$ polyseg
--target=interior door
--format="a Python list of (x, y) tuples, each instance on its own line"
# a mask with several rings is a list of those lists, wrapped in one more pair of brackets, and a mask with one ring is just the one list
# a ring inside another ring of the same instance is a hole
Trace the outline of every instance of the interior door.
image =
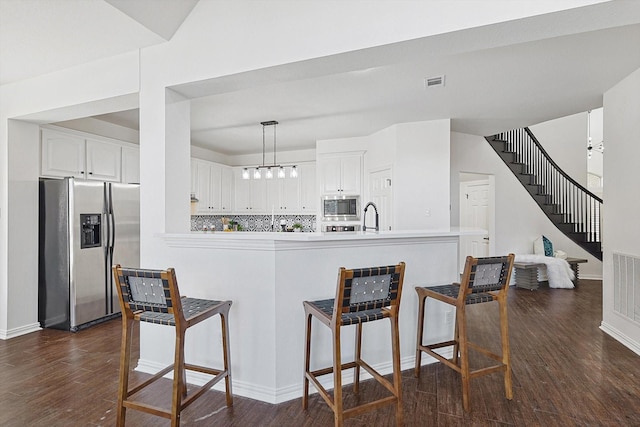
[[(370, 173), (370, 193), (371, 201), (376, 204), (378, 210), (380, 231), (384, 231), (391, 230), (393, 217), (392, 206), (392, 170), (389, 168)], [(366, 223), (368, 227), (375, 227), (375, 214), (371, 208), (367, 213)]]
[(466, 227), (479, 228), (487, 230), (487, 234), (468, 236), (461, 236), (460, 259), (461, 269), (467, 255), (478, 257), (489, 256), (490, 252), (489, 247), (490, 240), (489, 239), (490, 217), (491, 213), (490, 206), (490, 184), (488, 179), (485, 180), (462, 182), (460, 193), (461, 198), (460, 209), (460, 227)]

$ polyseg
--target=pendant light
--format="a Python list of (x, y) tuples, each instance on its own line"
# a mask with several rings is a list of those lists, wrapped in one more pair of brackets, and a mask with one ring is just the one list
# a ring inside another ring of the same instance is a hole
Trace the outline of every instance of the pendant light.
[[(279, 178), (286, 178), (286, 168), (290, 166), (289, 178), (297, 178), (298, 174), (296, 165), (289, 165), (291, 166), (277, 164), (276, 159), (277, 150), (276, 145), (276, 129), (278, 122), (274, 120), (261, 122), (263, 132), (262, 139), (263, 144), (262, 157), (262, 164), (255, 167), (253, 171), (253, 179), (262, 179), (262, 174), (261, 169), (265, 169), (264, 175), (266, 179), (272, 179), (276, 176)], [(266, 150), (266, 127), (273, 127), (273, 162), (271, 165), (265, 164)], [(250, 179), (250, 173), (248, 168), (243, 168), (242, 175), (242, 179)]]

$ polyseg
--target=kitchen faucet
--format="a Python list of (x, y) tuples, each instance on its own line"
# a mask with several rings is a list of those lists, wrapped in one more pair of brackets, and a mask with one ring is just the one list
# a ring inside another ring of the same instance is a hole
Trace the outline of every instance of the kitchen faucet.
[(363, 226), (362, 228), (365, 232), (367, 228), (366, 223), (366, 215), (368, 207), (371, 206), (374, 208), (375, 214), (375, 230), (379, 232), (379, 218), (378, 211), (376, 205), (372, 202), (368, 202), (365, 207), (364, 210), (363, 222)]

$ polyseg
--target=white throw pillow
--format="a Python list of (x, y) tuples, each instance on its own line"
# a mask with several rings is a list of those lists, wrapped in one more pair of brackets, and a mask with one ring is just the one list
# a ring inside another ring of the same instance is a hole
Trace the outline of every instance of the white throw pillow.
[(533, 253), (539, 255), (543, 255), (545, 254), (543, 238), (542, 236), (541, 236), (534, 240), (533, 249)]

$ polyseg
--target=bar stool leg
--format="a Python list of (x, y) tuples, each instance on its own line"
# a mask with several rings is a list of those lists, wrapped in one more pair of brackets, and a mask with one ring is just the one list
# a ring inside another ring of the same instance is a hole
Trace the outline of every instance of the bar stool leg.
[(224, 312), (220, 313), (222, 334), (223, 356), (223, 368), (227, 373), (225, 380), (226, 403), (227, 407), (231, 407), (233, 404), (232, 383), (231, 378), (230, 359), (229, 332), (229, 327), (227, 317), (229, 310), (229, 306)]
[(399, 333), (398, 316), (390, 317), (391, 323), (392, 355), (393, 361), (393, 378), (395, 394), (397, 400), (396, 403), (396, 422), (398, 427), (404, 426), (404, 417), (402, 405), (402, 390), (401, 377), (400, 354), (400, 346)]
[(458, 310), (456, 310), (456, 317), (454, 329), (454, 339), (455, 343), (453, 347), (453, 354), (452, 361), (454, 364), (458, 364), (459, 358), (459, 344), (460, 340), (459, 337), (458, 316)]
[(416, 349), (415, 363), (414, 376), (420, 378), (421, 362), (422, 351), (419, 347), (423, 345), (424, 313), (425, 303), (426, 297), (419, 295), (418, 318), (417, 332)]
[(186, 386), (186, 379), (184, 376), (184, 353), (185, 331), (180, 329), (176, 324), (176, 335), (173, 380), (172, 412), (171, 419), (171, 427), (179, 427), (180, 423), (181, 409), (183, 391)]
[(460, 356), (460, 362), (462, 382), (463, 407), (466, 412), (470, 411), (470, 375), (466, 327), (465, 312), (465, 306), (457, 307), (457, 318), (459, 338)]
[(510, 351), (508, 331), (507, 306), (506, 298), (499, 298), (500, 320), (502, 351), (502, 362), (505, 367), (504, 378), (505, 392), (505, 396), (508, 400), (512, 400), (513, 395), (512, 388), (512, 376), (510, 360)]
[(357, 393), (359, 392), (360, 367), (361, 357), (362, 328), (362, 323), (358, 323), (356, 328), (355, 349), (355, 359), (356, 365), (354, 368), (354, 392)]
[(119, 382), (118, 398), (117, 421), (117, 427), (125, 427), (126, 409), (123, 405), (124, 400), (128, 398), (128, 390), (131, 352), (133, 333), (134, 321), (123, 316), (122, 323), (121, 348)]
[(310, 370), (310, 362), (311, 340), (311, 334), (312, 318), (311, 314), (307, 313), (306, 314), (307, 319), (306, 323), (305, 344), (305, 365), (304, 380), (302, 405), (305, 410), (308, 408), (309, 384), (309, 380), (307, 376)]
[(334, 352), (333, 357), (334, 385), (334, 415), (335, 427), (342, 427), (344, 418), (343, 413), (342, 384), (341, 344), (340, 329), (340, 325), (336, 325), (333, 334), (334, 343), (333, 348)]

